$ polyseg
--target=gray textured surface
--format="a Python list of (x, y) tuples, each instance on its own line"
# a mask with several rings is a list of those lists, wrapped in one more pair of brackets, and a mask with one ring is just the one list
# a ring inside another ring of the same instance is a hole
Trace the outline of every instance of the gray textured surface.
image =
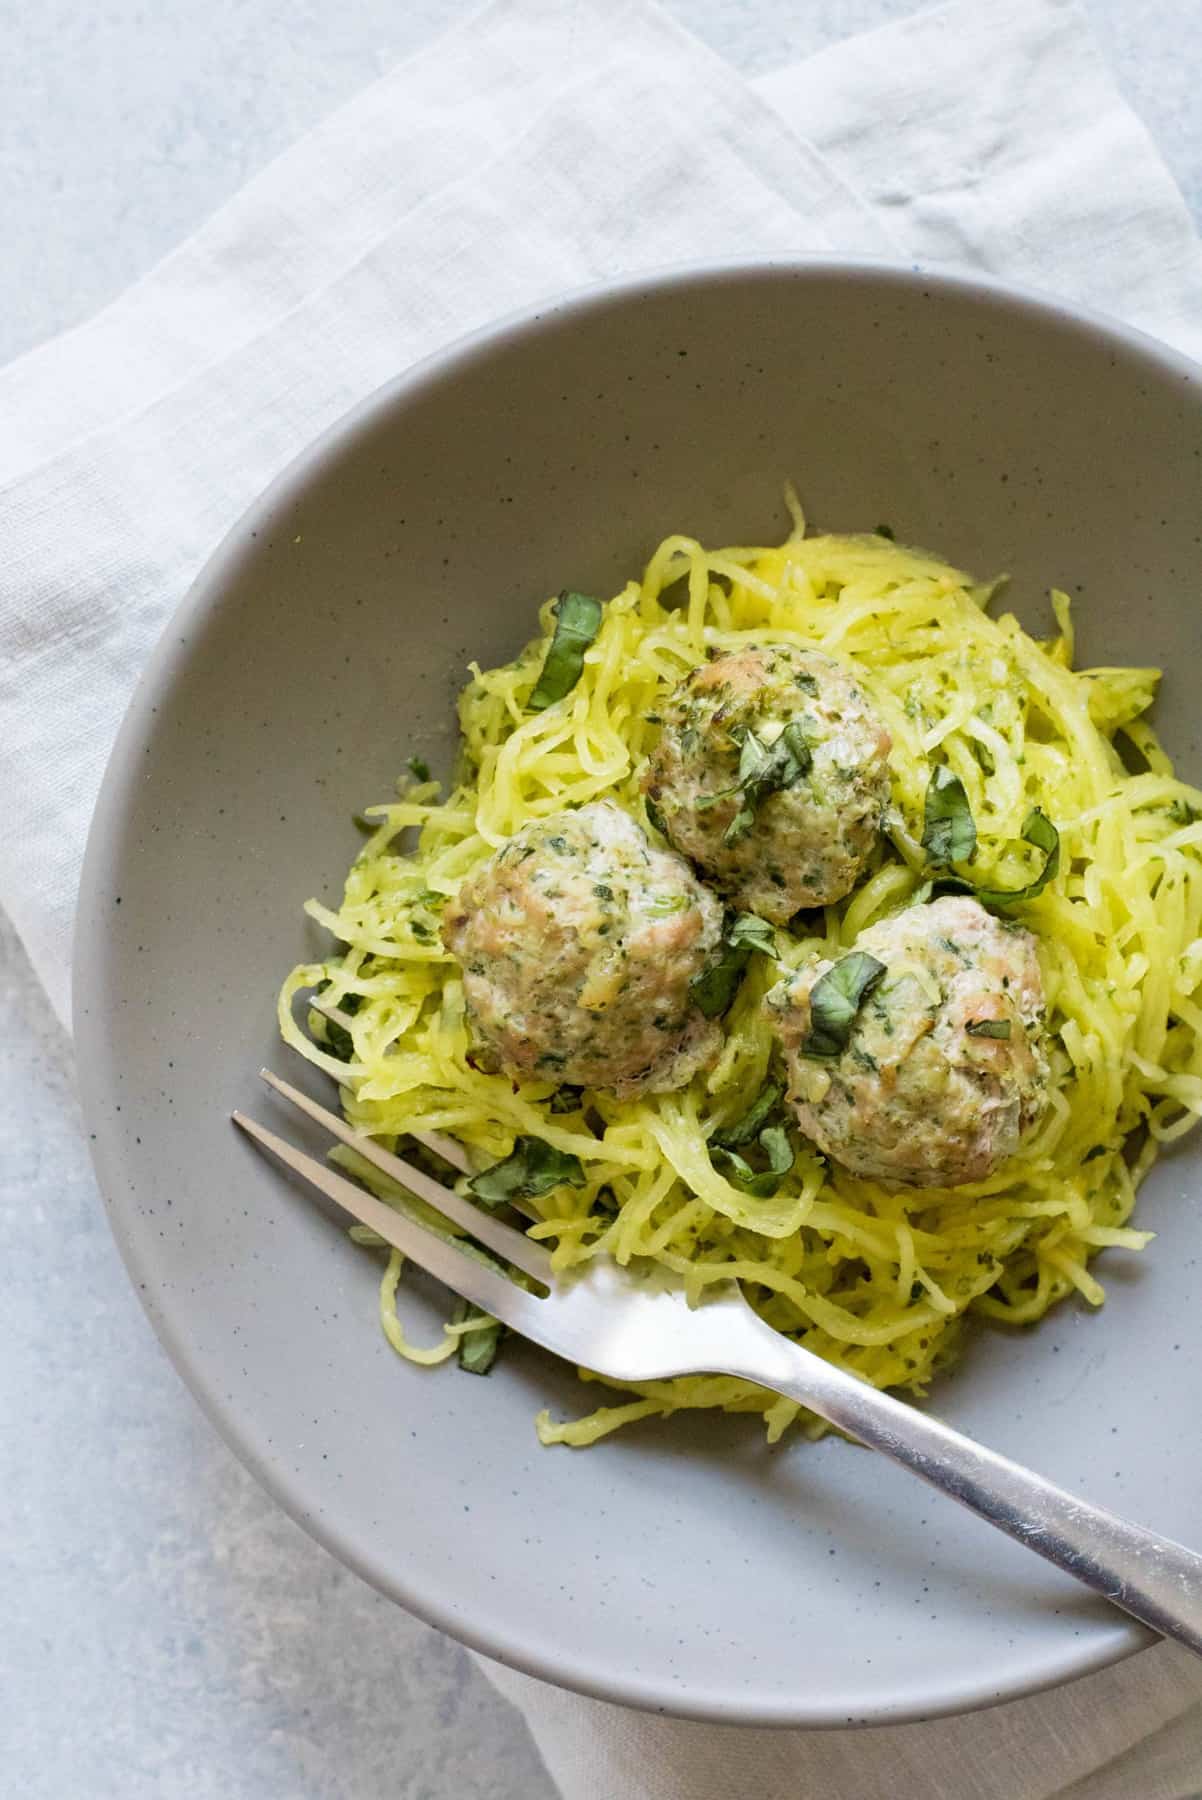
[[(95, 8), (58, 0), (36, 7), (0, 0), (0, 213), (6, 247), (0, 277), (0, 362), (89, 314), (173, 246), (259, 167), (332, 108), (447, 24), (474, 11), (478, 0), (348, 0), (337, 6), (306, 0), (285, 8), (279, 0), (178, 0), (105, 0)], [(1126, 93), (1150, 127), (1195, 210), (1202, 208), (1202, 113), (1195, 102), (1200, 34), (1197, 0), (1090, 0), (1088, 11)], [(802, 0), (785, 7), (766, 0), (670, 0), (670, 12), (746, 72), (762, 72), (838, 38), (917, 10), (912, 0)]]
[[(6, 1279), (5, 1354), (0, 1360), (0, 1411), (8, 1447), (0, 1493), (0, 1692), (0, 1787), (33, 1800), (168, 1796), (376, 1796), (542, 1800), (551, 1790), (523, 1728), (454, 1645), (390, 1607), (324, 1555), (274, 1508), (210, 1432), (166, 1362), (124, 1278), (81, 1155), (65, 1045), (45, 1012), (12, 936), (0, 927), (0, 1240)], [(268, 158), (391, 62), (472, 7), (460, 0), (352, 0), (340, 7), (273, 0), (110, 1), (90, 10), (62, 0), (31, 8), (0, 0), (0, 212), (6, 250), (0, 270), (0, 361), (89, 314), (172, 246)], [(1151, 128), (1196, 211), (1202, 210), (1202, 118), (1194, 102), (1200, 35), (1196, 0), (1096, 0), (1090, 11), (1126, 91)], [(758, 70), (911, 9), (911, 0), (815, 0), (786, 10), (759, 0), (674, 0), (675, 15), (744, 68)]]

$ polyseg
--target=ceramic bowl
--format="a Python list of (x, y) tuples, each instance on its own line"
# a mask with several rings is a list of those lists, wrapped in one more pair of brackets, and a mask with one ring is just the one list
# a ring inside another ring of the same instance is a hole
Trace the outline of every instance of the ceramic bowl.
[[(358, 842), (351, 812), (385, 795), (410, 750), (448, 764), (466, 661), (507, 661), (529, 635), (536, 604), (563, 586), (610, 594), (670, 530), (718, 543), (783, 537), (782, 482), (791, 476), (820, 528), (893, 530), (983, 575), (1009, 570), (1016, 610), (1045, 625), (1050, 584), (1075, 595), (1084, 663), (1156, 662), (1168, 670), (1158, 723), (1187, 775), (1202, 776), (1197, 719), (1202, 670), (1202, 395), (1194, 368), (1140, 336), (1000, 286), (878, 266), (812, 263), (703, 269), (624, 283), (500, 324), (397, 379), (304, 452), (219, 548), (156, 652), (114, 750), (89, 846), (76, 949), (77, 1026), (82, 1088), (101, 1181), (130, 1274), (166, 1346), (219, 1430), (296, 1519), (385, 1594), (497, 1659), (607, 1699), (713, 1720), (814, 1725), (906, 1719), (977, 1706), (1078, 1675), (1149, 1641), (1124, 1617), (896, 1469), (838, 1440), (765, 1447), (758, 1423), (710, 1414), (645, 1424), (584, 1453), (538, 1447), (533, 1416), (594, 1403), (568, 1367), (517, 1343), (488, 1381), (402, 1364), (376, 1327), (377, 1261), (230, 1127), (233, 1106), (272, 1113), (254, 1073), (266, 1061), (297, 1077), (273, 1025), (278, 980), (320, 942), (300, 913), (309, 894), (335, 895)], [(1188, 1145), (1147, 1180), (1137, 1218), (1160, 1234), (1148, 1253), (1099, 1259), (1110, 1298), (1101, 1315), (1067, 1303), (1029, 1335), (982, 1331), (935, 1403), (953, 1423), (1068, 1486), (1174, 1536), (1197, 1540), (1202, 1480), (1198, 1160)], [(432, 1334), (443, 1309), (436, 1291), (414, 1289), (407, 1320)]]

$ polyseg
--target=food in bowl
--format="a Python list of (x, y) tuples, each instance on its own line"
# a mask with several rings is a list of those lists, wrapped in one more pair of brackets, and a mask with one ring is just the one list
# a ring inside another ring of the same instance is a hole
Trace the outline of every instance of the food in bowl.
[[(1023, 927), (1000, 922), (973, 897), (949, 895), (893, 913), (860, 933), (849, 956), (805, 964), (770, 992), (766, 1004), (773, 1009), (789, 1078), (789, 1096), (803, 1134), (827, 1156), (854, 1174), (893, 1184), (951, 1187), (985, 1179), (1014, 1154), (1045, 1108), (1048, 1068), (1044, 1047), (1045, 999), (1035, 937)], [(830, 1042), (821, 1007), (823, 988), (854, 960), (860, 971), (855, 1027), (845, 1044)]]
[(889, 798), (889, 734), (847, 668), (823, 654), (776, 643), (752, 645), (696, 665), (672, 693), (662, 711), (663, 729), (643, 779), (649, 814), (675, 848), (693, 860), (714, 888), (738, 905), (782, 926), (799, 911), (838, 902), (854, 888), (874, 847)]
[[(810, 535), (792, 496), (793, 530), (780, 546), (713, 549), (673, 536), (611, 601), (566, 592), (543, 608), (540, 633), (510, 665), (473, 673), (461, 697), (462, 759), (445, 795), (416, 756), (398, 798), (367, 809), (370, 829), (337, 908), (308, 903), (338, 947), (289, 975), (279, 1001), (284, 1038), (337, 1079), (350, 1123), (389, 1145), (416, 1129), (456, 1136), (480, 1167), (469, 1186), (483, 1204), (521, 1200), (564, 1271), (597, 1255), (658, 1260), (694, 1295), (735, 1277), (768, 1323), (877, 1385), (919, 1394), (954, 1359), (969, 1318), (1028, 1325), (1072, 1292), (1103, 1300), (1090, 1260), (1106, 1246), (1144, 1247), (1149, 1235), (1128, 1225), (1139, 1184), (1159, 1151), (1202, 1112), (1202, 794), (1178, 780), (1146, 717), (1159, 675), (1149, 668), (1076, 669), (1069, 600), (1054, 592), (1055, 634), (1039, 642), (995, 606), (1002, 584), (986, 585), (885, 533)], [(635, 1419), (703, 1406), (763, 1414), (769, 1434), (822, 1428), (796, 1404), (732, 1378), (688, 1377), (645, 1384), (578, 1420), (538, 1419), (543, 1441), (584, 1445)], [(408, 1345), (395, 1312), (401, 1258), (391, 1252), (381, 1292), (384, 1327), (404, 1354), (486, 1370), (499, 1340), (491, 1320), (459, 1316), (429, 1350)], [(422, 1210), (350, 1151), (334, 1155), (398, 1208)], [(336, 1016), (293, 1017), (296, 997), (317, 990)]]
[(682, 1088), (699, 1069), (712, 1067), (721, 1048), (721, 1030), (696, 1003), (693, 987), (710, 965), (722, 939), (723, 908), (679, 856), (654, 848), (640, 823), (607, 799), (533, 820), (506, 842), (461, 888), (445, 909), (442, 939), (459, 964), (477, 1068), (552, 1079), (574, 1087), (611, 1089), (618, 1100)]

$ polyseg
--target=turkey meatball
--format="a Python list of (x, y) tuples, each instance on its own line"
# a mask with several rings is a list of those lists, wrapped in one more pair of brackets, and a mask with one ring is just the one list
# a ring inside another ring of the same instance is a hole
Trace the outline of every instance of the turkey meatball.
[(850, 672), (826, 654), (784, 645), (760, 645), (729, 654), (695, 668), (678, 686), (662, 711), (663, 731), (642, 783), (655, 818), (674, 847), (690, 859), (732, 903), (781, 924), (799, 910), (838, 901), (854, 887), (875, 844), (889, 793), (889, 734)]
[(871, 971), (870, 981), (837, 1054), (822, 1026), (831, 1011), (814, 990), (835, 964), (826, 959), (801, 969), (771, 990), (766, 1003), (784, 1049), (790, 1084), (789, 1096), (802, 1129), (820, 1149), (853, 1173), (893, 1184), (948, 1187), (984, 1179), (1011, 1156), (1044, 1107), (1048, 1072), (1042, 1041), (1044, 998), (1035, 940), (1024, 928), (997, 921), (973, 898), (956, 896), (909, 908), (861, 932), (853, 948), (884, 964), (884, 972)]
[(598, 802), (527, 824), (463, 885), (444, 918), (443, 940), (462, 965), (467, 1013), (479, 1064), (492, 1069), (614, 1091), (620, 1099), (678, 1088), (717, 1059), (722, 1032), (692, 1004), (690, 981), (709, 966), (720, 943), (724, 909), (679, 856), (653, 848), (639, 824), (612, 803)]

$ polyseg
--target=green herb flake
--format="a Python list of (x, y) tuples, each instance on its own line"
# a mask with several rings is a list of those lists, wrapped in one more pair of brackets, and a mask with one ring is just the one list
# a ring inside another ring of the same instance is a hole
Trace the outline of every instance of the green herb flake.
[(1007, 1020), (986, 1019), (969, 1022), (966, 1026), (967, 1035), (974, 1037), (1007, 1041), (1011, 1038), (1011, 1021)]
[(795, 1160), (795, 1152), (784, 1124), (768, 1125), (757, 1134), (759, 1147), (767, 1163), (764, 1169), (755, 1169), (739, 1151), (716, 1145), (713, 1153), (730, 1183), (741, 1191), (758, 1198), (771, 1198), (777, 1191), (781, 1182), (791, 1171)]
[(882, 523), (877, 525), (874, 529), (874, 534), (890, 541), (895, 541), (895, 531), (888, 523)]
[(754, 1141), (776, 1112), (783, 1098), (784, 1090), (779, 1083), (769, 1082), (764, 1087), (747, 1113), (739, 1120), (715, 1134), (712, 1142), (717, 1148), (736, 1149)]
[(937, 765), (932, 771), (926, 793), (924, 822), (921, 842), (932, 862), (943, 865), (971, 860), (976, 848), (977, 833), (966, 791), (960, 778), (946, 765)]
[(819, 978), (810, 994), (810, 1029), (801, 1046), (801, 1054), (816, 1060), (835, 1060), (846, 1049), (861, 1003), (886, 974), (886, 966), (866, 952), (853, 951), (839, 960)]
[[(782, 1180), (793, 1168), (795, 1153), (780, 1112), (785, 1090), (779, 1083), (769, 1081), (742, 1118), (714, 1135), (710, 1148), (711, 1156), (730, 1183), (741, 1191), (760, 1198), (768, 1198), (775, 1194)], [(759, 1159), (765, 1166), (757, 1168), (740, 1152), (753, 1145), (757, 1147)]]
[(406, 767), (417, 782), (425, 782), (430, 780), (430, 769), (428, 763), (420, 756), (414, 755), (407, 758)]
[(740, 799), (740, 806), (724, 832), (723, 841), (731, 846), (743, 840), (753, 827), (758, 807), (769, 796), (793, 785), (808, 773), (813, 760), (801, 722), (794, 720), (786, 725), (775, 742), (768, 746), (750, 729), (742, 730), (736, 740), (740, 745), (740, 758), (735, 782), (731, 787), (701, 798), (697, 803), (699, 810), (706, 810), (736, 794)]
[(487, 1320), (479, 1328), (462, 1334), (459, 1340), (457, 1358), (459, 1367), (469, 1373), (484, 1376), (490, 1373), (495, 1363), (505, 1328), (482, 1309), (470, 1302), (461, 1300), (454, 1311), (453, 1322), (457, 1324), (475, 1320)]
[(509, 1203), (518, 1199), (539, 1197), (562, 1185), (585, 1186), (585, 1176), (579, 1157), (563, 1152), (535, 1137), (518, 1136), (510, 1155), (471, 1178), (467, 1184), (467, 1191), (490, 1208)]
[[(336, 1021), (319, 1014), (324, 1032), (324, 1042), (321, 1047), (330, 1055), (343, 1062), (350, 1062), (354, 1060), (355, 1053), (352, 1035)], [(337, 1003), (339, 1010), (352, 1017), (357, 1014), (363, 1004), (364, 995), (352, 992), (343, 995)], [(315, 991), (319, 994), (326, 992), (332, 984), (327, 980), (321, 983)]]
[(595, 639), (604, 613), (602, 603), (593, 597), (565, 590), (555, 603), (555, 626), (552, 641), (546, 653), (540, 674), (526, 704), (529, 711), (542, 711), (561, 700), (574, 689), (582, 673), (585, 653)]
[(647, 818), (652, 827), (664, 837), (668, 836), (664, 815), (653, 797), (648, 793), (644, 798), (644, 805)]
[(690, 981), (690, 992), (693, 1003), (707, 1018), (717, 1018), (727, 1011), (733, 1000), (751, 953), (755, 951), (775, 956), (775, 938), (771, 925), (752, 914), (740, 914), (727, 924), (718, 958), (710, 967)]

